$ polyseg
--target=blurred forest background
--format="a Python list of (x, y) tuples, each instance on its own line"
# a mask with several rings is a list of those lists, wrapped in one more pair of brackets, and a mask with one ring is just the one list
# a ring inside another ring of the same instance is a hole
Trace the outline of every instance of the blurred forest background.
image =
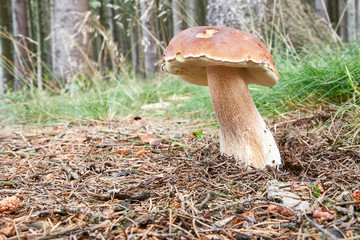
[[(323, 96), (329, 96), (339, 105), (358, 95), (359, 71), (360, 10), (360, 0), (155, 0), (0, 0), (0, 115), (10, 114), (13, 121), (32, 119), (57, 119), (62, 116), (80, 113), (93, 118), (107, 119), (129, 113), (128, 109), (139, 109), (146, 103), (155, 103), (160, 101), (174, 93), (183, 94), (182, 99), (202, 92), (209, 103), (207, 92), (176, 83), (153, 83), (149, 85), (140, 85), (166, 77), (158, 74), (162, 55), (170, 40), (175, 34), (183, 29), (199, 25), (228, 26), (250, 32), (263, 41), (273, 54), (282, 79), (276, 93), (278, 102), (300, 102), (314, 95), (317, 99), (328, 100)], [(206, 107), (201, 105), (201, 99), (196, 99), (196, 104), (190, 103), (189, 107), (201, 109), (211, 109), (211, 104), (205, 103)], [(51, 101), (49, 96), (60, 95), (67, 98), (67, 103), (59, 100)], [(329, 72), (329, 66), (340, 69), (336, 72)], [(298, 79), (297, 83), (289, 84), (288, 79)], [(308, 80), (310, 84), (298, 91), (300, 85), (305, 85)], [(270, 111), (278, 107), (268, 106), (266, 110)], [(262, 101), (268, 104), (272, 102), (268, 99)], [(294, 98), (285, 100), (289, 95)], [(346, 55), (346, 60), (343, 53), (352, 52)], [(78, 109), (74, 109), (74, 105), (79, 105)], [(88, 102), (93, 102), (90, 109)], [(88, 93), (88, 97), (80, 98)], [(140, 86), (137, 90), (134, 85)]]
[(288, 0), (284, 1), (264, 0), (216, 0), (212, 1), (198, 0), (140, 0), (136, 1), (118, 0), (60, 0), (0, 0), (0, 60), (0, 94), (10, 91), (23, 89), (44, 88), (52, 90), (70, 85), (75, 81), (80, 81), (82, 73), (96, 74), (96, 72), (111, 71), (116, 75), (120, 74), (124, 77), (136, 76), (140, 79), (147, 78), (158, 72), (162, 54), (172, 36), (183, 29), (199, 25), (210, 25), (234, 27), (252, 33), (266, 43), (273, 50), (296, 51), (302, 47), (317, 44), (327, 44), (339, 41), (354, 42), (360, 40), (360, 0)]

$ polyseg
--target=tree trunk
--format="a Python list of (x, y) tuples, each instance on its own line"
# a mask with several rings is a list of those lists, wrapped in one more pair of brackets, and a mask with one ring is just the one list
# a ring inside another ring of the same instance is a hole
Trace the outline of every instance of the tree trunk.
[(42, 78), (42, 37), (43, 39), (41, 28), (41, 14), (42, 16), (41, 8), (42, 10), (41, 4), (41, 0), (36, 0), (36, 6), (37, 10), (36, 15), (36, 30), (37, 36), (37, 85), (39, 89), (42, 89), (43, 85)]
[(138, 38), (137, 45), (138, 63), (138, 69), (137, 67), (138, 73), (138, 74), (141, 78), (145, 78), (145, 68), (144, 51), (144, 47), (142, 43), (142, 38), (143, 40), (142, 33), (141, 14), (140, 1), (136, 1), (136, 20), (138, 24), (136, 24), (137, 28), (137, 40)]
[(153, 8), (154, 4), (153, 0), (149, 1), (150, 0), (140, 0), (141, 18), (140, 16), (142, 28), (142, 43), (144, 56), (145, 74), (147, 78), (151, 77), (155, 71), (157, 67), (156, 65), (158, 61), (158, 57), (156, 49), (157, 49), (156, 42), (154, 38), (155, 36), (155, 32), (153, 12)]
[(41, 1), (42, 14), (40, 15), (41, 29), (41, 35), (43, 36), (41, 40), (43, 42), (41, 43), (42, 49), (42, 58), (44, 62), (46, 62), (47, 65), (51, 67), (52, 65), (52, 55), (51, 57), (52, 50), (51, 41), (47, 40), (44, 36), (47, 36), (51, 34), (51, 13), (50, 0), (41, 0), (40, 3)]
[(136, 26), (132, 26), (131, 29), (130, 35), (132, 46), (131, 52), (132, 68), (134, 73), (138, 73), (138, 53), (137, 49), (138, 44), (137, 39), (137, 30)]
[[(347, 32), (347, 38), (348, 42), (352, 43), (352, 42), (356, 41), (356, 9), (355, 0), (347, 0), (347, 20), (346, 24)], [(356, 0), (358, 1), (360, 0)]]
[(318, 16), (319, 16), (324, 19), (326, 19), (329, 23), (331, 22), (328, 13), (327, 8), (328, 0), (315, 0), (314, 5), (315, 10)]
[(344, 39), (342, 40), (348, 41), (347, 36), (348, 38), (347, 23), (347, 13), (346, 9), (347, 1), (345, 0), (341, 0), (338, 5), (337, 8), (340, 16), (338, 22), (339, 20), (338, 27), (339, 27), (338, 31), (339, 35)]
[(107, 5), (108, 11), (108, 19), (110, 31), (111, 40), (114, 42), (116, 42), (116, 30), (115, 21), (114, 16), (115, 18), (114, 4), (114, 0), (109, 0), (109, 4)]
[(12, 0), (13, 32), (14, 37), (15, 41), (14, 52), (14, 68), (15, 72), (14, 77), (14, 90), (17, 91), (21, 90), (23, 86), (23, 83), (26, 79), (26, 72), (28, 65), (28, 45), (26, 37), (28, 37), (27, 13), (26, 8), (26, 0)]
[(183, 24), (182, 17), (182, 1), (180, 0), (172, 0), (172, 8), (173, 26), (173, 31), (174, 35), (175, 35), (182, 30), (182, 22)]
[(208, 2), (208, 10), (207, 17), (209, 25), (222, 26), (228, 26), (240, 29), (251, 33), (265, 42), (269, 45), (274, 45), (275, 40), (287, 45), (297, 47), (308, 45), (313, 45), (317, 43), (336, 41), (337, 37), (330, 25), (330, 23), (316, 15), (315, 10), (304, 0), (291, 0), (281, 1), (259, 0), (214, 0)]
[(197, 18), (198, 14), (198, 1), (194, 0), (188, 0), (188, 5), (187, 10), (188, 8), (187, 19), (188, 19), (187, 22), (188, 27), (194, 27), (198, 25), (197, 22), (198, 22)]
[(198, 18), (198, 24), (199, 26), (203, 26), (208, 25), (207, 20), (207, 10), (208, 0), (198, 1), (199, 9), (198, 8), (199, 12), (197, 20)]
[(117, 34), (115, 21), (114, 16), (115, 18), (114, 4), (114, 0), (109, 0), (107, 6), (106, 5), (108, 12), (108, 20), (110, 33), (110, 37), (112, 44), (108, 45), (111, 46), (115, 49), (108, 49), (110, 50), (110, 57), (112, 68), (114, 74), (117, 75), (118, 69), (118, 65), (116, 61), (116, 57), (112, 54), (111, 53), (114, 53), (118, 51), (119, 47), (119, 45), (116, 38)]
[(11, 8), (8, 0), (0, 0), (0, 27), (1, 25), (0, 32), (0, 94), (5, 93), (7, 85), (10, 85), (10, 81), (12, 80), (12, 76), (10, 70), (10, 63), (12, 59), (11, 46), (11, 42), (9, 38), (8, 31), (10, 31), (11, 25), (11, 16), (7, 13), (9, 13)]
[(91, 53), (91, 44), (87, 20), (87, 15), (89, 0), (52, 0), (52, 63), (54, 76), (60, 78), (64, 78), (72, 72), (84, 70), (88, 67), (89, 58)]
[(213, 0), (208, 2), (207, 13), (207, 20), (209, 25), (214, 26), (228, 26), (236, 28), (241, 30), (246, 31), (258, 36), (262, 36), (262, 29), (263, 21), (265, 14), (266, 6), (262, 0)]

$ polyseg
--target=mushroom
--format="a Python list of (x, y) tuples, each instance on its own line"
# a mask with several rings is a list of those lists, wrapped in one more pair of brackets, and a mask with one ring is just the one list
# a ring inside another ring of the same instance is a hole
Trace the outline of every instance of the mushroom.
[(256, 84), (269, 87), (274, 85), (280, 80), (272, 57), (265, 45), (259, 40), (250, 34), (239, 30), (227, 27), (219, 27), (201, 26), (187, 29), (174, 36), (165, 51), (161, 67), (162, 71), (177, 75), (182, 79), (190, 83), (209, 87), (213, 106), (219, 125), (220, 153), (230, 156), (243, 163), (258, 168), (263, 168), (267, 165), (276, 166), (281, 164), (280, 154), (272, 134), (259, 113), (250, 95), (247, 84)]

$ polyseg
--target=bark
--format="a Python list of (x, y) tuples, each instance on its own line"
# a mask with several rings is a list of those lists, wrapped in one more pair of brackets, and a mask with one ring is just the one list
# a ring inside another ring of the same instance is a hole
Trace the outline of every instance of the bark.
[(87, 19), (88, 4), (88, 0), (64, 0), (60, 1), (56, 0), (52, 0), (52, 59), (53, 73), (55, 77), (64, 78), (72, 72), (86, 70), (91, 51), (91, 45)]
[(197, 18), (198, 14), (198, 1), (194, 0), (188, 0), (188, 8), (187, 6), (188, 11), (187, 15), (188, 17), (187, 24), (189, 28), (192, 27), (194, 27), (198, 25), (197, 22), (198, 22)]
[(268, 1), (266, 8), (266, 22), (270, 23), (273, 22), (278, 23), (274, 31), (282, 36), (288, 36), (286, 40), (295, 47), (300, 47), (308, 45), (326, 44), (340, 40), (329, 22), (318, 16), (313, 8), (303, 0), (288, 0), (286, 1), (281, 1), (281, 3), (274, 6), (273, 1)]
[(0, 0), (0, 94), (5, 93), (7, 87), (12, 79), (12, 76), (10, 70), (10, 66), (9, 64), (12, 60), (11, 46), (11, 42), (9, 38), (8, 33), (10, 31), (11, 23), (11, 16), (12, 15), (8, 14), (10, 10), (9, 0)]
[[(110, 49), (110, 52), (113, 53), (118, 51), (118, 47), (119, 47), (116, 37), (117, 34), (115, 21), (114, 17), (115, 17), (114, 5), (114, 1), (113, 0), (109, 0), (107, 7), (106, 5), (108, 12), (108, 19), (110, 34), (110, 38), (113, 44), (109, 45), (112, 46), (113, 46), (114, 49)], [(116, 61), (116, 57), (112, 55), (111, 59), (111, 63), (113, 72), (116, 74), (117, 74), (118, 70), (118, 65)]]
[(235, 28), (252, 33), (253, 34), (259, 36), (263, 33), (261, 27), (263, 25), (263, 21), (265, 14), (266, 6), (262, 0), (214, 0), (208, 2), (207, 15), (207, 21), (210, 26), (227, 26)]
[(17, 91), (21, 90), (23, 86), (23, 82), (25, 81), (26, 77), (26, 72), (28, 65), (28, 45), (27, 41), (28, 33), (27, 17), (26, 4), (26, 0), (12, 0), (12, 7), (13, 29), (13, 33), (15, 42), (14, 51), (14, 69), (15, 73), (14, 76), (14, 90)]
[(37, 40), (37, 85), (39, 89), (42, 89), (43, 85), (42, 78), (42, 37), (43, 39), (41, 28), (41, 14), (42, 16), (41, 8), (42, 10), (41, 4), (41, 0), (36, 0), (36, 6), (37, 10), (36, 15), (36, 24), (37, 32), (36, 30)]
[(338, 27), (339, 27), (338, 31), (339, 35), (343, 38), (343, 40), (347, 41), (348, 40), (347, 38), (348, 34), (347, 27), (347, 21), (346, 0), (341, 0), (343, 1), (339, 1), (337, 8), (339, 13), (339, 20)]
[[(41, 35), (44, 36), (49, 36), (51, 33), (51, 13), (50, 0), (41, 0), (40, 3), (41, 1), (42, 14), (40, 15), (41, 27)], [(42, 40), (41, 46), (42, 44), (42, 58), (44, 62), (46, 62), (47, 65), (51, 67), (52, 65), (52, 58), (51, 54), (52, 52), (51, 41), (47, 40), (46, 37), (42, 37), (41, 42)]]
[(138, 47), (137, 38), (137, 31), (136, 27), (132, 27), (131, 29), (130, 36), (131, 41), (133, 45), (132, 44), (131, 54), (132, 68), (134, 72), (134, 73), (138, 73), (138, 56), (137, 45)]
[(137, 48), (138, 64), (137, 73), (141, 78), (145, 78), (145, 70), (144, 51), (144, 47), (142, 43), (142, 38), (143, 40), (142, 33), (141, 15), (141, 11), (140, 2), (138, 1), (136, 1), (136, 6), (135, 10), (136, 10), (135, 14), (136, 16), (136, 20), (141, 23), (139, 24), (137, 24), (137, 35), (138, 39), (136, 43)]
[(155, 35), (155, 31), (153, 11), (154, 2), (147, 0), (140, 0), (141, 17), (142, 33), (142, 43), (144, 56), (145, 74), (147, 78), (152, 76), (157, 68), (158, 61), (157, 48), (155, 38), (154, 40)]
[(109, 3), (107, 7), (108, 9), (108, 19), (110, 31), (111, 40), (114, 42), (116, 42), (116, 29), (114, 17), (115, 17), (114, 4), (114, 0), (109, 0)]
[(183, 22), (182, 19), (182, 1), (180, 0), (172, 0), (172, 8), (173, 26), (173, 31), (174, 35), (175, 35), (182, 30), (182, 26)]
[(356, 39), (356, 16), (355, 11), (356, 13), (355, 6), (355, 0), (347, 0), (347, 20), (346, 24), (347, 34), (346, 39), (347, 37), (347, 42), (353, 43)]
[(284, 1), (262, 0), (231, 0), (227, 1), (221, 0), (209, 1), (207, 17), (209, 25), (226, 26), (237, 28), (241, 30), (248, 31), (267, 43), (268, 45), (274, 42), (274, 36), (282, 36), (280, 40), (284, 43), (297, 47), (319, 43), (336, 41), (338, 37), (334, 33), (329, 22), (317, 16), (314, 9), (304, 0), (288, 0)]
[(198, 18), (198, 24), (199, 26), (203, 26), (208, 25), (207, 22), (207, 10), (208, 0), (198, 1), (199, 8), (198, 11), (199, 9), (197, 20)]
[(163, 4), (158, 0), (156, 2), (156, 7), (157, 13), (156, 11), (157, 19), (156, 23), (157, 22), (159, 34), (159, 38), (157, 39), (161, 39), (165, 44), (168, 43), (173, 35), (172, 30), (173, 30), (172, 23), (172, 19), (170, 16), (170, 6), (168, 5)]
[(315, 10), (318, 16), (322, 18), (328, 20), (326, 21), (331, 22), (328, 13), (327, 8), (328, 0), (315, 0), (314, 5)]

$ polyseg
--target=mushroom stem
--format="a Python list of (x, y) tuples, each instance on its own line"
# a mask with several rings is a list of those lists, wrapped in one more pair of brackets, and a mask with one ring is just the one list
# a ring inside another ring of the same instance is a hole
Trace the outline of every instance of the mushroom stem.
[(220, 152), (229, 156), (234, 156), (234, 158), (248, 165), (259, 168), (263, 168), (267, 165), (274, 166), (281, 164), (280, 154), (272, 134), (259, 113), (251, 97), (246, 83), (241, 74), (241, 69), (232, 67), (222, 66), (210, 66), (206, 68), (209, 87), (214, 110), (220, 127), (219, 137), (220, 137)]

